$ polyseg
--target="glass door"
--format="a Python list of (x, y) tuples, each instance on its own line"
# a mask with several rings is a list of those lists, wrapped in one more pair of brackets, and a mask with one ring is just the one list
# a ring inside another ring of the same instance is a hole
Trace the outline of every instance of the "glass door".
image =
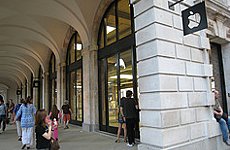
[(121, 97), (125, 97), (126, 90), (130, 90), (134, 92), (135, 87), (134, 86), (134, 79), (135, 73), (133, 70), (133, 63), (132, 50), (130, 47), (130, 49), (122, 51), (109, 57), (104, 58), (99, 61), (99, 79), (100, 87), (99, 85), (100, 113), (100, 129), (104, 131), (107, 131), (115, 134), (118, 126), (118, 118), (119, 106)]
[(83, 69), (79, 68), (78, 69), (71, 72), (70, 77), (70, 106), (72, 111), (71, 118), (71, 123), (79, 125), (82, 125), (83, 117), (83, 101), (82, 97), (83, 93), (82, 88), (82, 70)]

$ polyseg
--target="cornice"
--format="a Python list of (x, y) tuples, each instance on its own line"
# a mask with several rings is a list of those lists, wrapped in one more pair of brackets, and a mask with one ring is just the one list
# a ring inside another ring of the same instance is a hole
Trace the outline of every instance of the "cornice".
[(227, 4), (225, 5), (216, 0), (206, 0), (206, 4), (207, 12), (213, 14), (219, 14), (217, 15), (229, 18), (230, 16), (230, 10), (228, 8)]

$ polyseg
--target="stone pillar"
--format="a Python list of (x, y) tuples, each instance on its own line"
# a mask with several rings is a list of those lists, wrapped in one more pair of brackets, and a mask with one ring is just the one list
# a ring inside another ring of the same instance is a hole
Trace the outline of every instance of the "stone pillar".
[(62, 83), (61, 76), (62, 78), (61, 74), (62, 76), (62, 70), (61, 72), (62, 68), (61, 63), (59, 63), (56, 70), (57, 70), (57, 100), (56, 104), (59, 110), (61, 106), (60, 107), (61, 97), (61, 92), (62, 94), (61, 87)]
[(61, 76), (60, 80), (61, 86), (60, 84), (61, 89), (60, 94), (61, 92), (60, 96), (60, 100), (58, 108), (61, 109), (62, 104), (63, 106), (64, 101), (66, 98), (66, 85), (65, 87), (66, 83), (66, 63), (64, 62), (59, 65), (61, 65), (60, 68), (60, 76)]
[(22, 93), (22, 98), (26, 99), (24, 98), (26, 98), (25, 95), (25, 90), (28, 90), (24, 88), (26, 88), (25, 84), (22, 84), (22, 91), (21, 95)]
[(44, 72), (43, 77), (44, 77), (43, 82), (43, 89), (42, 87), (43, 91), (43, 108), (46, 110), (48, 110), (49, 106), (49, 88), (48, 90), (49, 84), (49, 72)]
[[(168, 149), (199, 149), (208, 146), (208, 138), (212, 136), (210, 127), (214, 124), (214, 126), (219, 125), (212, 122), (212, 113), (209, 107), (214, 104), (214, 100), (210, 91), (210, 84), (208, 79), (212, 74), (212, 66), (206, 60), (206, 49), (210, 48), (207, 43), (208, 39), (195, 34), (183, 36), (181, 9), (187, 7), (181, 4), (175, 5), (175, 11), (171, 11), (168, 7), (168, 0), (133, 0), (134, 7), (135, 29), (136, 42), (137, 64), (138, 83), (140, 94), (140, 138), (141, 144), (137, 145), (139, 150)], [(183, 1), (187, 6), (194, 4), (190, 1)], [(205, 39), (205, 44), (200, 40)], [(205, 139), (204, 145), (200, 144)]]
[(94, 131), (99, 129), (99, 121), (98, 123), (99, 118), (98, 113), (99, 115), (98, 108), (98, 72), (97, 63), (98, 65), (97, 58), (97, 47), (96, 45), (92, 45), (85, 49), (84, 49), (82, 54), (83, 56), (83, 90), (83, 111), (84, 115), (83, 124), (83, 130), (90, 131)]
[(31, 81), (27, 82), (27, 96), (31, 96), (31, 89), (30, 91), (31, 85)]

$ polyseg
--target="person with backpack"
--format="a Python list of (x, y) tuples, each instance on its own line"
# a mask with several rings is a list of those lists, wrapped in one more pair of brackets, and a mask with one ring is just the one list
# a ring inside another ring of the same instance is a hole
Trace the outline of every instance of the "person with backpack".
[(3, 97), (0, 95), (0, 128), (2, 123), (3, 123), (2, 128), (2, 132), (0, 132), (1, 133), (5, 131), (6, 126), (7, 112), (7, 108), (5, 104), (4, 103)]
[[(22, 136), (21, 121), (21, 117), (20, 115), (16, 121), (16, 124), (18, 137), (18, 141), (21, 141), (22, 140)], [(24, 100), (25, 99), (21, 98), (20, 103), (19, 103), (16, 105), (14, 110), (13, 111), (13, 116), (15, 116), (20, 108), (20, 107), (22, 104), (23, 102), (24, 104)]]

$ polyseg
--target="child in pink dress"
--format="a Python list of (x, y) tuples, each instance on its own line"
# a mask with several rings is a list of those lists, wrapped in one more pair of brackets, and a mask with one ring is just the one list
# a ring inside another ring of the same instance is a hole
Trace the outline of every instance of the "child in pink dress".
[(58, 110), (56, 105), (53, 105), (52, 109), (49, 115), (51, 120), (52, 120), (52, 124), (53, 134), (53, 138), (56, 140), (58, 140), (58, 120), (60, 116), (59, 113), (60, 115), (60, 111)]
[(58, 123), (55, 117), (53, 120), (53, 138), (56, 140), (58, 140)]

